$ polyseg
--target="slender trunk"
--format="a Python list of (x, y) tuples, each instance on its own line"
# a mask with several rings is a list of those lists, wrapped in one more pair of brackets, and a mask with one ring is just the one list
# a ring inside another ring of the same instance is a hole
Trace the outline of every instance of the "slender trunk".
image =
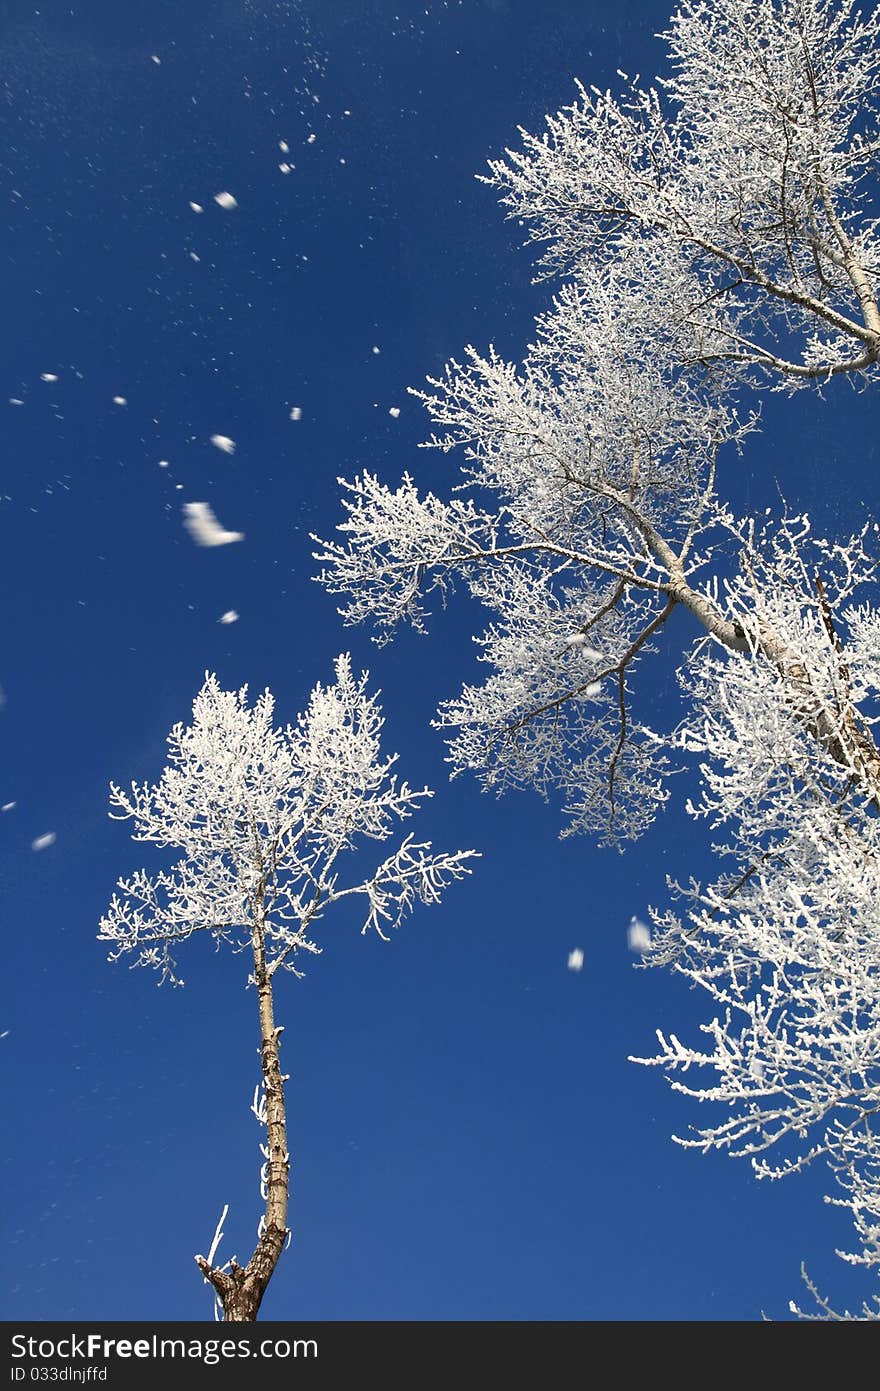
[(256, 1321), (262, 1299), (282, 1252), (287, 1235), (287, 1215), (289, 1184), (289, 1158), (287, 1145), (284, 1079), (280, 1066), (279, 1031), (274, 1024), (272, 985), (266, 962), (262, 905), (256, 913), (253, 934), (254, 973), (259, 1007), (262, 1076), (265, 1096), (268, 1157), (267, 1164), (266, 1203), (262, 1230), (248, 1264), (243, 1267), (233, 1260), (226, 1271), (214, 1268), (201, 1256), (196, 1257), (197, 1264), (216, 1291), (222, 1305), (224, 1321)]

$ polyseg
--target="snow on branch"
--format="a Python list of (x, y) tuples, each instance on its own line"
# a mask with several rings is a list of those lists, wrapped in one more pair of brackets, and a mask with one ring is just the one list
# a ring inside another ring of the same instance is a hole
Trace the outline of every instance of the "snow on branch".
[(307, 710), (292, 726), (273, 728), (274, 701), (268, 690), (249, 706), (246, 686), (237, 692), (223, 691), (210, 673), (194, 702), (192, 726), (176, 725), (169, 736), (169, 761), (158, 783), (111, 788), (112, 813), (133, 822), (133, 838), (183, 852), (172, 870), (149, 875), (142, 869), (122, 879), (100, 924), (99, 938), (110, 944), (110, 960), (131, 956), (134, 964), (156, 967), (162, 979), (176, 981), (174, 951), (189, 937), (200, 931), (237, 950), (249, 944), (256, 930), (265, 946), (268, 975), (280, 967), (294, 971), (300, 953), (319, 951), (312, 932), (334, 902), (355, 893), (369, 897), (369, 922), (397, 924), (415, 902), (437, 903), (446, 884), (469, 873), (474, 850), (429, 855), (430, 846), (407, 837), (399, 849), (354, 883), (344, 879), (345, 854), (388, 839), (398, 823), (414, 815), (430, 791), (412, 789), (392, 772), (397, 757), (381, 754), (382, 715), (375, 698), (366, 691), (367, 675), (354, 676), (347, 654), (336, 659), (334, 684), (314, 687)]

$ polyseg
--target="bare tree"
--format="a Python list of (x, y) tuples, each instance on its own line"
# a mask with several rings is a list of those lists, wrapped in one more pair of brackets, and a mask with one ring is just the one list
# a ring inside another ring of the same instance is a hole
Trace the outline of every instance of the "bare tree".
[[(673, 771), (695, 761), (703, 787), (687, 808), (725, 834), (716, 851), (734, 866), (711, 885), (671, 886), (689, 902), (686, 920), (659, 908), (645, 964), (667, 965), (704, 990), (712, 1008), (702, 1049), (661, 1037), (657, 1058), (677, 1089), (722, 1107), (722, 1120), (683, 1142), (749, 1156), (760, 1176), (779, 1177), (824, 1156), (841, 1186), (833, 1200), (852, 1212), (860, 1249), (844, 1257), (880, 1273), (880, 823), (880, 755), (872, 729), (880, 714), (880, 628), (872, 529), (838, 544), (811, 537), (808, 519), (784, 510), (776, 522), (735, 516), (719, 491), (716, 468), (723, 451), (745, 455), (758, 418), (750, 396), (762, 388), (792, 391), (843, 377), (866, 389), (880, 377), (880, 247), (876, 214), (880, 15), (861, 16), (847, 0), (698, 0), (679, 6), (667, 34), (672, 70), (659, 91), (630, 83), (624, 100), (580, 86), (577, 101), (491, 166), (486, 181), (543, 250), (540, 275), (565, 277), (520, 366), (472, 348), (419, 395), (437, 429), (428, 447), (464, 450), (462, 473), (450, 501), (419, 493), (409, 474), (395, 490), (368, 473), (348, 484), (341, 542), (318, 541), (322, 583), (343, 597), (346, 622), (372, 621), (382, 642), (404, 621), (423, 629), (430, 597), (463, 583), (491, 615), (479, 642), (488, 677), (441, 705), (435, 724), (449, 731), (453, 771), (471, 770), (495, 790), (528, 785), (562, 795), (569, 827), (616, 843), (642, 834), (671, 793)], [(637, 671), (677, 609), (696, 620), (697, 638), (681, 659), (682, 722), (659, 732), (638, 717), (631, 700)], [(704, 1086), (678, 1080), (691, 1068), (711, 1074)]]
[(366, 673), (355, 679), (347, 655), (336, 659), (334, 685), (314, 688), (307, 711), (293, 727), (273, 728), (274, 697), (267, 690), (249, 708), (246, 689), (224, 692), (210, 673), (194, 702), (192, 726), (176, 725), (170, 733), (168, 763), (157, 785), (111, 786), (112, 817), (133, 821), (132, 839), (183, 852), (173, 867), (150, 876), (142, 870), (120, 880), (98, 936), (110, 945), (110, 961), (132, 954), (136, 965), (157, 968), (161, 979), (180, 985), (174, 955), (179, 945), (197, 933), (208, 933), (218, 944), (247, 954), (258, 1006), (262, 1083), (254, 1097), (254, 1110), (267, 1129), (261, 1189), (265, 1205), (254, 1250), (247, 1263), (213, 1264), (220, 1224), (209, 1257), (197, 1256), (195, 1261), (216, 1292), (226, 1321), (254, 1321), (287, 1237), (289, 1161), (284, 1085), (273, 993), (278, 971), (300, 975), (301, 954), (321, 951), (314, 937), (328, 910), (347, 899), (363, 900), (363, 933), (374, 929), (384, 940), (417, 903), (438, 903), (445, 885), (468, 874), (472, 850), (438, 854), (409, 834), (363, 877), (345, 875), (345, 860), (365, 842), (385, 842), (431, 792), (414, 790), (391, 773), (397, 757), (380, 753), (381, 712), (375, 698), (366, 692)]

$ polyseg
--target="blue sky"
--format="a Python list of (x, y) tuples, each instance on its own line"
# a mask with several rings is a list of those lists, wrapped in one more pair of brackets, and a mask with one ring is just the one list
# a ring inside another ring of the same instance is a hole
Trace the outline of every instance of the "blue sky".
[[(207, 1249), (223, 1204), (231, 1205), (221, 1256), (250, 1254), (258, 1211), (259, 1130), (248, 1108), (258, 1072), (255, 1002), (238, 959), (190, 945), (184, 991), (158, 990), (151, 975), (108, 964), (95, 932), (117, 876), (150, 860), (107, 815), (107, 782), (159, 777), (169, 727), (187, 715), (206, 668), (228, 687), (272, 688), (280, 720), (292, 719), (342, 649), (374, 675), (403, 775), (437, 789), (418, 828), (442, 847), (474, 846), (484, 853), (472, 880), (408, 922), (390, 944), (359, 936), (354, 918), (330, 919), (306, 979), (280, 982), (292, 1165), (291, 1243), (262, 1306), (269, 1319), (783, 1319), (803, 1261), (838, 1304), (861, 1298), (860, 1282), (832, 1253), (850, 1240), (845, 1218), (821, 1204), (826, 1175), (758, 1185), (744, 1163), (681, 1151), (668, 1137), (698, 1119), (657, 1073), (628, 1064), (627, 1054), (651, 1052), (654, 1028), (694, 1029), (700, 1005), (677, 981), (633, 968), (626, 926), (665, 898), (664, 875), (699, 873), (708, 851), (676, 803), (626, 856), (558, 838), (559, 810), (526, 793), (497, 802), (463, 779), (450, 785), (432, 709), (476, 671), (465, 606), (438, 615), (429, 638), (406, 635), (383, 651), (339, 622), (332, 600), (314, 582), (309, 531), (330, 535), (340, 516), (336, 479), (369, 467), (392, 482), (406, 469), (440, 490), (451, 461), (416, 449), (428, 428), (407, 390), (471, 342), (517, 356), (548, 291), (530, 284), (529, 256), (474, 173), (572, 96), (572, 78), (614, 86), (616, 68), (649, 76), (661, 68), (666, 3), (508, 0), (158, 0), (36, 4), (6, 0), (0, 22), (3, 321), (0, 374), (5, 463), (0, 488), (0, 805), (0, 887), (6, 954), (0, 1018), (5, 1120), (2, 1316), (8, 1319), (201, 1319), (212, 1309), (191, 1257)], [(837, 537), (876, 508), (877, 407), (838, 382), (825, 398), (766, 399), (764, 433), (722, 471), (722, 489), (741, 507), (763, 511), (783, 491)], [(675, 718), (674, 655), (691, 634), (683, 618), (635, 686), (656, 719)], [(181, 503), (204, 498), (244, 543), (199, 550), (181, 527)], [(232, 456), (211, 447), (212, 433), (236, 440)], [(225, 212), (212, 199), (226, 189), (239, 205)], [(575, 947), (586, 957), (579, 974), (565, 965)]]

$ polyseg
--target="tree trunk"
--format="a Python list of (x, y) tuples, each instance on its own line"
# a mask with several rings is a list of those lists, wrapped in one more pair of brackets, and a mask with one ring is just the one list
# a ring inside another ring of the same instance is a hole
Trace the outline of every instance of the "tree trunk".
[(287, 1146), (284, 1078), (280, 1068), (279, 1030), (274, 1023), (272, 985), (266, 962), (262, 904), (256, 914), (253, 934), (254, 976), (257, 988), (261, 1037), (261, 1065), (267, 1117), (266, 1121), (268, 1146), (266, 1202), (262, 1231), (252, 1255), (245, 1268), (233, 1260), (227, 1271), (211, 1266), (201, 1255), (195, 1258), (200, 1270), (216, 1291), (223, 1309), (223, 1321), (255, 1321), (266, 1289), (274, 1271), (286, 1241), (289, 1182), (289, 1156)]

